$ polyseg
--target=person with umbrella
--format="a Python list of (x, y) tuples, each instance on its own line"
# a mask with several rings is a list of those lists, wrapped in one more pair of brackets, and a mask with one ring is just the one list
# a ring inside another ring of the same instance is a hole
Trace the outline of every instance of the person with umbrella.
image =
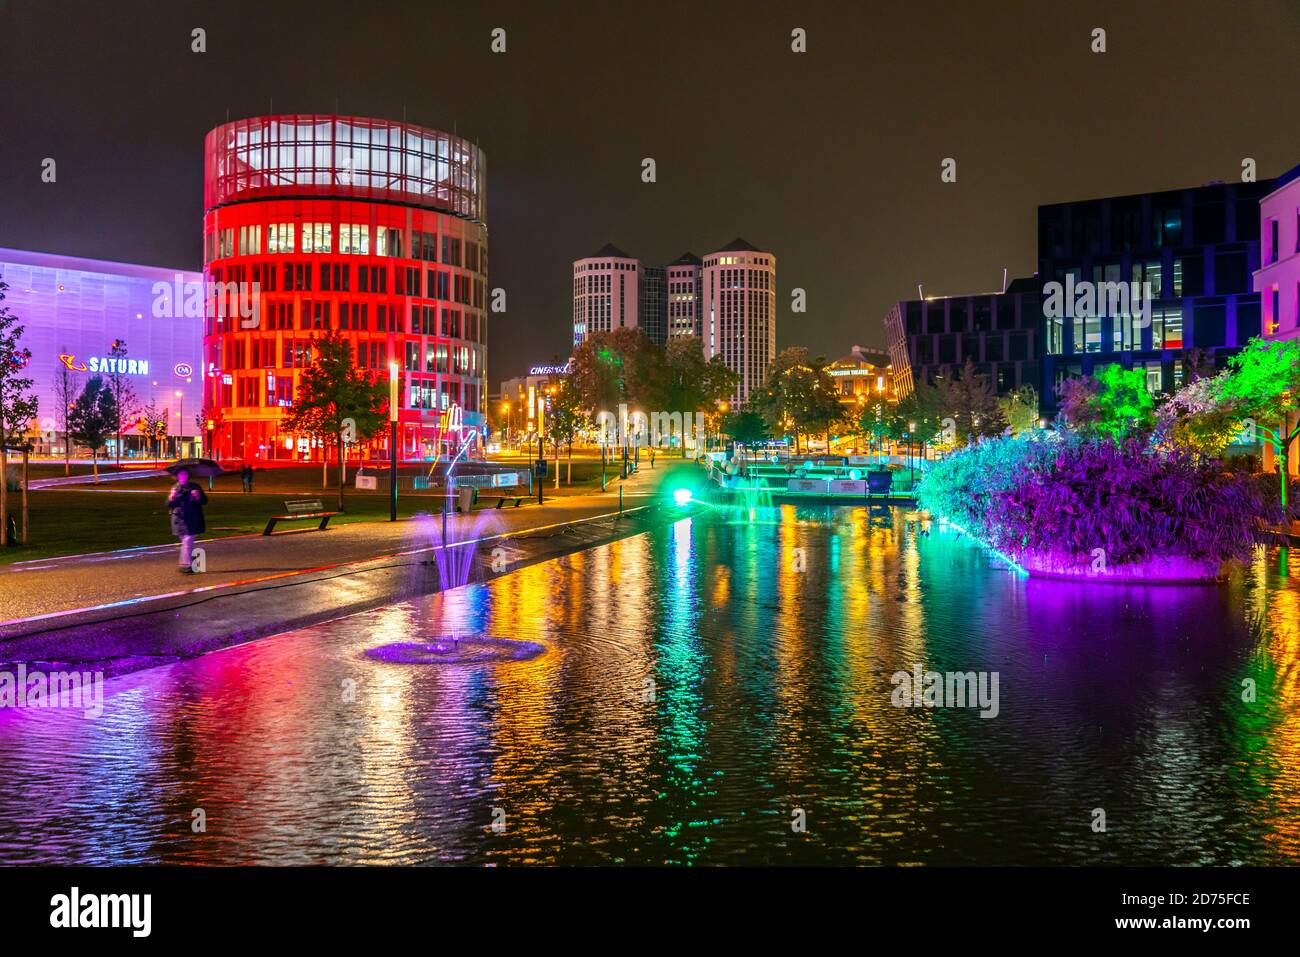
[(177, 477), (177, 483), (171, 491), (168, 500), (172, 531), (181, 541), (178, 570), (184, 574), (193, 574), (192, 561), (192, 550), (197, 536), (206, 531), (203, 509), (208, 501), (206, 494), (198, 485), (190, 480), (192, 474), (200, 475), (206, 472), (210, 476), (221, 471), (220, 467), (209, 460), (200, 459), (178, 462), (167, 469)]

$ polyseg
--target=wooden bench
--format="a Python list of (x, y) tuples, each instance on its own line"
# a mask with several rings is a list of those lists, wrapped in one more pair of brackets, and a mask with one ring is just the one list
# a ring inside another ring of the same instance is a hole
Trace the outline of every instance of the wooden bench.
[(285, 500), (285, 514), (271, 516), (268, 521), (263, 532), (263, 536), (271, 536), (277, 523), (281, 521), (290, 521), (306, 519), (320, 519), (318, 530), (326, 530), (331, 517), (341, 514), (341, 512), (324, 510), (323, 502), (319, 499), (309, 500)]
[(501, 509), (508, 500), (514, 503), (513, 507), (518, 508), (524, 499), (532, 497), (526, 494), (520, 495), (495, 495), (479, 496), (477, 500), (482, 501), (496, 499), (495, 509)]

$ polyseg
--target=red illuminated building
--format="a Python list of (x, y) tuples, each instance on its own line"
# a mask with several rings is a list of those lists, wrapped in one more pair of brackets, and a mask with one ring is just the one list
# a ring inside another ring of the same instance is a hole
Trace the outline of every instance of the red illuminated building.
[[(279, 115), (234, 121), (211, 130), (205, 144), (204, 272), (209, 300), (204, 332), (205, 415), (213, 424), (212, 446), (220, 459), (319, 460), (320, 451), (309, 437), (283, 433), (280, 424), (295, 395), (298, 375), (313, 359), (312, 341), (332, 329), (352, 344), (357, 365), (388, 381), (390, 360), (401, 370), (400, 453), (404, 459), (430, 459), (462, 434), (484, 423), (486, 367), (487, 238), (484, 154), (472, 142), (449, 134), (395, 121), (329, 115)], [(368, 457), (388, 448), (388, 429), (361, 450)]]

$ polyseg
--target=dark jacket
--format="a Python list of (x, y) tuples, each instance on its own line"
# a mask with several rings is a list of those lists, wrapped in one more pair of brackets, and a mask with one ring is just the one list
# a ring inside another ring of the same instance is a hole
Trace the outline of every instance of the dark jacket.
[[(203, 534), (206, 529), (203, 510), (208, 501), (207, 496), (199, 486), (193, 482), (188, 482), (182, 485), (178, 483), (171, 491), (167, 504), (171, 514), (171, 531), (178, 536)], [(194, 497), (192, 493), (198, 491), (198, 498)]]

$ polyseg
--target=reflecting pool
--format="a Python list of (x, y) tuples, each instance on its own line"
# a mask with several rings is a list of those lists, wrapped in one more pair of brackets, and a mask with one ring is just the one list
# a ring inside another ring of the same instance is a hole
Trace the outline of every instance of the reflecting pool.
[[(109, 681), (101, 718), (61, 709), (0, 711), (0, 862), (122, 863), (1023, 864), (1216, 864), (1300, 862), (1300, 583), (1274, 549), (1218, 587), (1154, 587), (1027, 580), (966, 537), (902, 509), (777, 508), (742, 522), (714, 513), (474, 585)], [(997, 674), (996, 717), (973, 707), (896, 707), (899, 671)], [(508, 639), (542, 645), (540, 653), (397, 660), (369, 650), (460, 636)]]

